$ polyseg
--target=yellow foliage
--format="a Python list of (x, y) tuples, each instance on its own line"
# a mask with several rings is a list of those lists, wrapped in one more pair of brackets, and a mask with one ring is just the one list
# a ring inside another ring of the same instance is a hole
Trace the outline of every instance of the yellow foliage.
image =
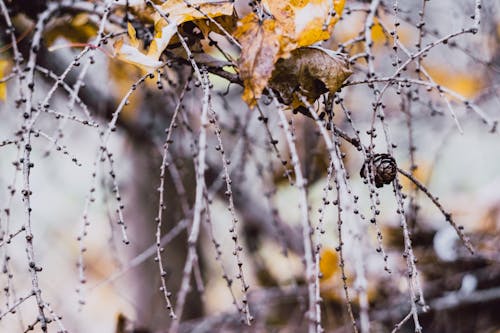
[(130, 41), (130, 44), (134, 47), (138, 48), (140, 44), (136, 37), (136, 33), (135, 29), (129, 21), (127, 24), (127, 30)]
[[(0, 59), (0, 79), (2, 79), (6, 74), (7, 69), (9, 65), (9, 61), (5, 59)], [(7, 97), (7, 83), (5, 82), (1, 83), (0, 84), (0, 101), (5, 101)]]
[(242, 50), (239, 61), (239, 66), (240, 76), (243, 80), (244, 86), (244, 91), (242, 97), (251, 107), (255, 106), (257, 100), (261, 95), (264, 88), (271, 77), (274, 65), (283, 54), (281, 49), (280, 36), (280, 30), (275, 20), (268, 19), (260, 22), (256, 14), (252, 13), (240, 20), (239, 25), (235, 33), (235, 37), (239, 40), (242, 45)]
[(324, 248), (321, 252), (320, 257), (319, 268), (322, 275), (321, 281), (329, 279), (339, 270), (338, 261), (338, 256), (337, 252), (333, 249), (329, 248)]
[[(128, 22), (127, 29), (128, 37), (126, 40), (122, 39), (117, 40), (114, 44), (114, 52), (115, 58), (124, 62), (135, 66), (139, 68), (144, 72), (151, 72), (155, 69), (163, 65), (160, 56), (169, 44), (172, 38), (177, 32), (178, 26), (183, 23), (209, 17), (213, 18), (221, 16), (228, 16), (233, 15), (234, 11), (232, 1), (217, 1), (219, 2), (194, 0), (190, 1), (193, 6), (188, 6), (184, 0), (170, 0), (159, 6), (161, 14), (157, 12), (151, 13), (145, 8), (138, 7), (134, 10), (140, 11), (154, 22), (154, 37), (148, 49), (145, 49), (141, 42), (137, 38), (136, 31), (133, 25)], [(125, 70), (115, 62), (111, 62), (109, 71), (111, 76), (116, 83), (118, 92), (122, 95), (127, 92), (132, 82), (130, 72), (134, 73), (133, 68)], [(132, 118), (136, 115), (133, 111), (137, 109), (137, 97), (132, 97), (129, 105), (123, 112), (124, 117)], [(140, 2), (135, 5), (139, 6)]]
[(291, 52), (291, 56), (287, 59), (281, 59), (276, 63), (269, 85), (277, 94), (280, 102), (290, 106), (294, 110), (306, 107), (298, 96), (296, 92), (299, 91), (301, 96), (306, 98), (311, 105), (323, 94), (327, 92), (335, 92), (341, 87), (343, 83), (352, 73), (346, 58), (329, 50), (318, 47), (302, 47)]
[[(374, 17), (374, 24), (371, 29), (371, 34), (372, 40), (375, 46), (379, 46), (388, 42), (391, 46), (394, 42), (394, 38), (389, 33), (394, 30), (394, 25), (393, 18), (384, 15), (379, 19)], [(416, 34), (417, 30), (411, 26), (406, 24), (403, 24), (398, 27), (397, 32), (399, 42), (405, 45), (410, 45), (415, 43)], [(386, 31), (383, 27), (390, 30)], [(363, 22), (360, 24), (364, 24), (364, 20)]]
[(429, 74), (436, 83), (453, 91), (461, 95), (466, 98), (473, 98), (479, 92), (482, 87), (482, 84), (479, 76), (466, 71), (457, 71), (447, 66), (441, 65), (439, 66), (436, 65), (432, 66), (425, 66), (425, 68)]
[[(378, 18), (377, 20), (375, 17), (373, 26), (371, 28), (371, 37), (375, 45), (376, 44), (380, 44), (386, 42), (388, 39), (388, 37), (380, 23), (378, 23)], [(391, 41), (392, 43), (392, 39), (391, 37)]]

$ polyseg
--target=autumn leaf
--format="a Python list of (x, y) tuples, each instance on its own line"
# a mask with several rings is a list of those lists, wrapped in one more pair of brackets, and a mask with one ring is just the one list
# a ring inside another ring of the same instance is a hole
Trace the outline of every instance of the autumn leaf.
[(320, 41), (328, 39), (334, 26), (338, 21), (342, 12), (346, 0), (295, 0), (289, 1), (277, 0), (263, 0), (262, 3), (264, 7), (274, 18), (282, 28), (286, 37), (294, 43), (285, 45), (290, 50), (304, 46), (308, 46)]
[(263, 0), (262, 5), (270, 17), (261, 19), (254, 13), (250, 13), (239, 21), (234, 36), (239, 40), (242, 48), (239, 63), (240, 76), (244, 84), (243, 100), (251, 107), (256, 106), (256, 100), (260, 98), (272, 75), (276, 62), (281, 58), (288, 58), (293, 50), (301, 47), (310, 45), (329, 38), (334, 25), (338, 21), (344, 5), (345, 0), (315, 0), (273, 1)]
[[(114, 49), (115, 57), (120, 60), (137, 66), (147, 71), (151, 71), (151, 69), (157, 68), (162, 65), (162, 62), (157, 58), (151, 55), (149, 51), (147, 55), (142, 51), (140, 45), (137, 43), (135, 30), (129, 22), (128, 24), (129, 44), (126, 44), (123, 39), (117, 40), (113, 45)], [(156, 55), (157, 51), (156, 44), (151, 43), (150, 50), (155, 50), (153, 51)]]
[(483, 87), (481, 79), (477, 73), (473, 71), (457, 70), (451, 69), (447, 66), (431, 65), (427, 65), (425, 68), (430, 76), (436, 83), (457, 93), (466, 98), (472, 98), (476, 96)]
[(341, 87), (343, 83), (352, 73), (350, 69), (348, 60), (343, 56), (332, 51), (318, 47), (304, 47), (293, 51), (288, 59), (280, 59), (277, 63), (273, 73), (269, 85), (278, 95), (281, 102), (295, 109), (303, 105), (296, 93), (305, 97), (312, 104), (323, 94), (327, 92), (335, 92)]
[(155, 34), (152, 42), (147, 50), (143, 50), (136, 38), (136, 33), (134, 28), (129, 22), (128, 29), (129, 44), (125, 43), (123, 39), (117, 41), (114, 45), (115, 55), (118, 59), (135, 65), (149, 71), (164, 64), (158, 59), (169, 44), (172, 38), (177, 32), (178, 26), (186, 22), (222, 16), (232, 16), (234, 12), (234, 7), (232, 1), (169, 0), (160, 6), (160, 13), (155, 12), (153, 16)]
[(204, 19), (199, 19), (192, 22), (201, 30), (204, 37), (207, 37), (210, 32), (213, 32), (218, 34), (223, 35), (227, 33), (232, 35), (237, 25), (238, 18), (235, 11), (234, 11), (232, 15), (226, 15), (220, 16), (213, 18), (214, 23), (210, 20)]
[[(0, 59), (0, 79), (4, 78), (6, 75), (6, 71), (9, 65), (9, 61), (5, 59)], [(0, 82), (0, 101), (6, 101), (7, 95), (7, 84), (6, 82), (2, 82), (1, 84)]]
[(255, 106), (256, 100), (260, 98), (263, 90), (271, 77), (274, 67), (274, 65), (282, 54), (281, 52), (280, 33), (275, 20), (267, 19), (260, 22), (256, 14), (251, 13), (241, 20), (234, 36), (239, 40), (243, 47), (239, 61), (239, 74), (243, 81), (244, 87), (244, 91), (242, 96), (243, 100), (247, 102), (250, 107)]

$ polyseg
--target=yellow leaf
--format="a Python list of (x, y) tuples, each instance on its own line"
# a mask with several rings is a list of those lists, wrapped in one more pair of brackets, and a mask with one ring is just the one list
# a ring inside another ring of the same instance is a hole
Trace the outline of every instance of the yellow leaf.
[(174, 22), (167, 25), (158, 24), (159, 20), (155, 25), (155, 29), (156, 33), (148, 51), (148, 56), (158, 60), (162, 53), (168, 45), (171, 39), (177, 31), (177, 26)]
[(132, 24), (129, 21), (127, 24), (128, 35), (130, 39), (130, 44), (134, 47), (138, 48), (139, 46), (139, 42), (136, 37), (136, 31)]
[(71, 25), (75, 27), (80, 27), (84, 26), (89, 23), (89, 14), (85, 13), (81, 13), (74, 16), (71, 21)]
[(338, 264), (338, 256), (335, 250), (327, 247), (327, 248), (322, 249), (320, 256), (319, 268), (322, 275), (321, 280), (326, 280), (333, 276), (339, 269)]
[[(288, 44), (289, 51), (302, 46), (307, 46), (312, 44), (329, 38), (334, 25), (338, 22), (346, 0), (294, 0), (290, 1), (276, 0), (263, 0), (262, 3), (266, 9), (274, 18), (282, 28), (284, 33), (294, 44)], [(329, 12), (336, 13), (329, 16)]]
[(115, 53), (116, 58), (123, 61), (137, 66), (147, 71), (151, 71), (151, 69), (157, 68), (163, 64), (162, 62), (152, 57), (148, 57), (148, 56), (132, 46), (124, 43), (122, 38), (114, 43), (114, 47)]
[[(377, 18), (374, 18), (374, 23), (371, 28), (371, 35), (373, 42), (377, 44), (381, 44), (387, 41), (388, 41), (388, 40), (388, 36), (385, 32), (381, 24), (379, 23)], [(389, 41), (392, 43), (392, 37)]]
[(123, 61), (137, 66), (143, 69), (147, 72), (164, 64), (159, 59), (161, 54), (168, 44), (171, 38), (177, 30), (177, 26), (173, 24), (167, 26), (155, 25), (155, 29), (156, 33), (147, 53), (142, 52), (141, 43), (137, 40), (135, 28), (128, 22), (127, 28), (128, 30), (129, 44), (124, 43), (123, 39), (118, 40), (113, 44), (116, 58)]
[[(0, 59), (0, 79), (6, 76), (6, 72), (9, 65), (9, 61), (5, 59)], [(5, 82), (1, 83), (0, 84), (0, 101), (6, 101), (7, 95), (7, 83)]]

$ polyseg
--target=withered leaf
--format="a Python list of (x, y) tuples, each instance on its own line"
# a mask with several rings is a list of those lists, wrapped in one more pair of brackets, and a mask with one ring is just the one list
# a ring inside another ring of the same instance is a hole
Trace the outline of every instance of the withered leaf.
[[(206, 19), (199, 19), (192, 22), (201, 30), (201, 31), (205, 37), (211, 32), (222, 35), (227, 34), (225, 33), (233, 34), (238, 20), (238, 16), (234, 10), (232, 15), (226, 15), (214, 17), (212, 20)], [(215, 24), (213, 21), (217, 22), (219, 24)], [(218, 28), (222, 26), (222, 29)], [(221, 30), (224, 29), (225, 31)]]
[(278, 94), (280, 101), (294, 109), (302, 105), (302, 104), (296, 93), (298, 93), (307, 98), (310, 103), (314, 103), (321, 95), (327, 92), (335, 92), (341, 87), (343, 82), (352, 74), (348, 61), (345, 57), (329, 50), (318, 47), (304, 47), (292, 51), (290, 57), (286, 59), (281, 59), (277, 62), (270, 81), (269, 86)]
[(290, 57), (290, 52), (300, 47), (307, 46), (330, 37), (333, 27), (338, 20), (343, 9), (345, 0), (293, 0), (289, 1), (279, 0), (262, 0), (262, 4), (269, 17), (259, 20), (255, 13), (250, 13), (238, 22), (238, 27), (234, 35), (240, 42), (242, 47), (239, 65), (240, 76), (244, 83), (243, 100), (251, 107), (255, 106), (257, 100), (268, 83), (275, 65), (279, 58), (286, 58)]
[(244, 84), (243, 100), (251, 107), (255, 106), (257, 100), (261, 95), (268, 82), (271, 77), (276, 61), (282, 56), (281, 51), (280, 35), (275, 20), (271, 19), (259, 20), (256, 14), (252, 13), (246, 16), (239, 22), (239, 26), (235, 32), (235, 37), (239, 40), (242, 45), (242, 50), (239, 61), (239, 74)]
[(163, 64), (160, 60), (160, 56), (169, 44), (176, 33), (179, 26), (184, 23), (210, 18), (216, 18), (226, 16), (232, 17), (234, 13), (234, 5), (232, 0), (221, 1), (193, 0), (189, 1), (181, 0), (170, 0), (159, 6), (161, 13), (156, 12), (152, 13), (145, 11), (154, 21), (154, 37), (147, 51), (142, 48), (139, 42), (136, 38), (136, 33), (134, 28), (129, 22), (128, 27), (128, 35), (129, 43), (126, 43), (122, 40), (115, 43), (114, 46), (115, 55), (118, 59), (148, 70), (159, 67)]

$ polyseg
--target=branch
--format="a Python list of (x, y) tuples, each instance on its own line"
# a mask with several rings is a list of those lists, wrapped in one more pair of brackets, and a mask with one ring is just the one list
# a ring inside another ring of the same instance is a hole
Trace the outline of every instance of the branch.
[(474, 254), (474, 249), (468, 238), (463, 231), (463, 227), (456, 224), (453, 220), (451, 214), (445, 211), (443, 207), (439, 202), (437, 197), (434, 197), (426, 187), (416, 179), (413, 175), (402, 169), (398, 167), (398, 172), (402, 174), (416, 185), (434, 204), (441, 212), (445, 217), (446, 219), (455, 230), (458, 235), (464, 244), (471, 254)]

